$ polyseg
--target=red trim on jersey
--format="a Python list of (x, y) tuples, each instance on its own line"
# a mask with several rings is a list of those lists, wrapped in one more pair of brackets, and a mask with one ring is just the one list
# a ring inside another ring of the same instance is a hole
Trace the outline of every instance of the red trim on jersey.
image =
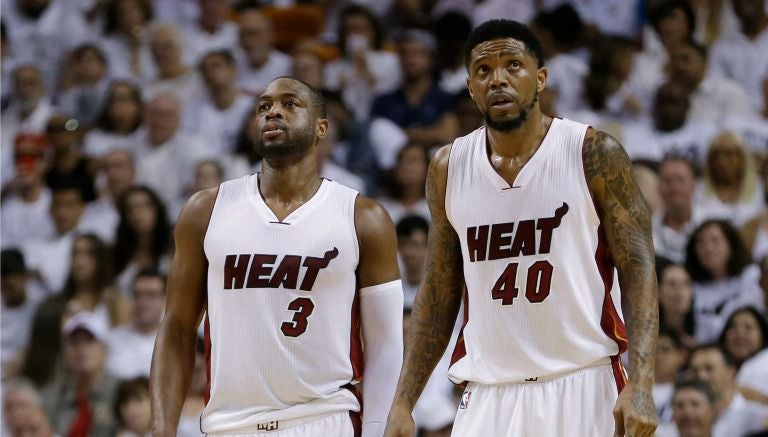
[(350, 348), (350, 359), (352, 367), (352, 381), (362, 381), (364, 363), (364, 358), (362, 346), (361, 331), (360, 305), (359, 298), (359, 291), (356, 291), (354, 299), (352, 304), (351, 319)]
[(454, 364), (466, 355), (466, 347), (463, 334), (464, 328), (467, 325), (469, 317), (469, 305), (468, 290), (465, 282), (464, 291), (464, 300), (463, 323), (461, 329), (457, 338), (455, 347), (451, 357), (450, 363), (451, 367)]
[(207, 310), (204, 321), (204, 343), (205, 347), (204, 356), (206, 368), (206, 379), (207, 379), (204, 396), (204, 402), (206, 407), (210, 399), (211, 379), (211, 348), (210, 327), (208, 315)]
[(595, 255), (596, 264), (604, 284), (604, 299), (602, 308), (601, 327), (608, 337), (615, 341), (619, 348), (619, 355), (627, 350), (628, 343), (626, 327), (620, 317), (615, 307), (611, 297), (611, 290), (613, 286), (614, 266), (609, 250), (606, 236), (602, 224), (598, 228), (598, 244)]
[(615, 355), (611, 357), (611, 364), (618, 392), (621, 393), (627, 383), (627, 376), (622, 364), (621, 360), (619, 355)]
[(361, 437), (362, 431), (362, 423), (363, 401), (362, 396), (356, 385), (349, 383), (340, 388), (350, 391), (357, 400), (360, 406), (360, 411), (356, 412), (352, 411), (349, 411), (350, 418), (352, 422), (355, 437)]

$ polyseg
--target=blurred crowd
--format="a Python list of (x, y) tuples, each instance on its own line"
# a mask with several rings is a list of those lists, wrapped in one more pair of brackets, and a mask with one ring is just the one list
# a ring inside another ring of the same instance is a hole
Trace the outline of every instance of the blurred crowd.
[[(0, 149), (2, 279), (1, 292), (2, 436), (144, 436), (149, 428), (148, 374), (155, 335), (162, 317), (174, 222), (190, 193), (260, 170), (260, 159), (254, 148), (253, 100), (271, 79), (290, 74), (321, 90), (329, 109), (330, 131), (321, 142), (320, 173), (381, 201), (397, 225), (399, 255), (406, 297), (404, 332), (416, 290), (424, 275), (429, 216), (423, 190), (431, 151), (484, 124), (466, 89), (463, 43), (474, 25), (496, 17), (527, 22), (542, 41), (549, 73), (547, 88), (537, 96), (545, 113), (584, 122), (615, 135), (633, 160), (636, 178), (653, 213), (661, 319), (654, 392), (660, 423), (658, 436), (742, 437), (768, 428), (768, 211), (765, 187), (768, 171), (768, 5), (765, 0), (43, 0), (2, 0), (2, 109)], [(457, 394), (446, 378), (450, 349), (441, 361), (414, 413), (421, 436), (450, 436)], [(203, 340), (199, 341), (194, 378), (182, 414), (179, 436), (201, 436), (198, 422), (206, 386)]]

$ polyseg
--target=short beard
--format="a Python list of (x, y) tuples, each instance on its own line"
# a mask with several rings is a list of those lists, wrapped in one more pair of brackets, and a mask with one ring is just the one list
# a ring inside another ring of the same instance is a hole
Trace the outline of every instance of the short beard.
[(276, 144), (268, 146), (264, 146), (260, 137), (254, 141), (255, 152), (264, 159), (281, 159), (293, 156), (303, 156), (309, 148), (314, 144), (314, 130), (306, 132), (299, 132), (298, 137), (289, 137), (281, 144)]
[(497, 121), (492, 120), (488, 112), (483, 114), (487, 126), (492, 129), (501, 132), (508, 132), (519, 129), (527, 119), (528, 116), (538, 101), (538, 91), (536, 91), (533, 99), (529, 105), (520, 109), (519, 115), (515, 118), (511, 120)]

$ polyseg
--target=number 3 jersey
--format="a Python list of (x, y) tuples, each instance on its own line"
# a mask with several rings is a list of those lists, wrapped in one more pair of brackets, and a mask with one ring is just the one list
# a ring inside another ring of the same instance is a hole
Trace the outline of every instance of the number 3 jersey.
[(244, 434), (280, 429), (299, 420), (336, 412), (361, 410), (352, 385), (359, 381), (362, 368), (362, 354), (356, 280), (359, 253), (354, 221), (354, 204), (358, 192), (324, 178), (314, 196), (283, 220), (278, 220), (260, 195), (257, 174), (221, 184), (204, 241), (204, 251), (209, 264), (207, 276), (206, 353), (209, 386), (208, 397), (201, 421), (202, 431), (211, 434)]
[[(449, 375), (454, 382), (473, 381), (485, 384), (499, 384), (550, 377), (604, 362), (626, 348), (626, 332), (619, 310), (620, 298), (616, 276), (603, 229), (587, 186), (583, 168), (582, 145), (588, 125), (555, 118), (538, 149), (524, 166), (511, 185), (495, 171), (488, 156), (485, 127), (455, 140), (450, 151), (445, 202), (446, 215), (460, 239), (466, 288), (464, 311), (464, 326), (453, 354)], [(618, 360), (614, 358), (614, 370), (618, 379)]]

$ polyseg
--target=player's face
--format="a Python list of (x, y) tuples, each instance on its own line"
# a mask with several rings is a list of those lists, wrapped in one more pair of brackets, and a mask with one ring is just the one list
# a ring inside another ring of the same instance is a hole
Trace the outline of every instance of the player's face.
[(324, 137), (327, 129), (327, 121), (318, 119), (314, 110), (310, 93), (301, 83), (288, 79), (278, 79), (269, 84), (258, 100), (257, 105), (254, 141), (258, 153), (266, 158), (279, 158), (305, 154), (317, 141), (319, 137)]
[(520, 127), (538, 102), (538, 94), (545, 88), (547, 73), (546, 68), (538, 68), (538, 61), (528, 50), (523, 42), (509, 38), (489, 41), (479, 44), (472, 50), (467, 82), (471, 96), (490, 128), (502, 131), (510, 131)]
[(673, 417), (681, 437), (706, 436), (710, 435), (711, 426), (714, 420), (715, 409), (710, 403), (705, 394), (698, 390), (690, 388), (677, 390), (672, 399)]

